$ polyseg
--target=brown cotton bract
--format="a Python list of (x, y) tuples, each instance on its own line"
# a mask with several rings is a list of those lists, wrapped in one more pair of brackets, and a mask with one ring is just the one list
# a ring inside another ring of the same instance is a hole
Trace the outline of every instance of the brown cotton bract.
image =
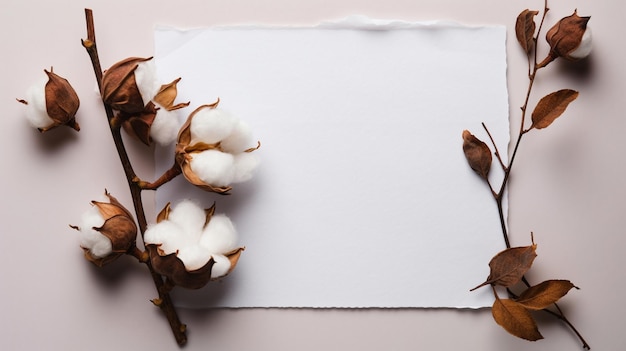
[(116, 63), (103, 73), (101, 93), (104, 102), (112, 108), (121, 111), (132, 114), (141, 112), (148, 102), (144, 102), (136, 82), (134, 73), (140, 63), (147, 61), (153, 58), (144, 58), (130, 57)]

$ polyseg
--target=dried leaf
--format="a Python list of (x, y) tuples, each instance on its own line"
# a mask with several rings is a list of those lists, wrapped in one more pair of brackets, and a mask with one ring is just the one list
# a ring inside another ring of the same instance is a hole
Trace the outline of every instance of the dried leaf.
[(517, 18), (515, 27), (517, 39), (524, 51), (528, 54), (530, 53), (533, 47), (534, 39), (534, 34), (536, 26), (534, 20), (534, 16), (538, 15), (538, 11), (533, 11), (526, 9), (520, 13)]
[(499, 253), (489, 262), (490, 274), (485, 282), (470, 290), (473, 290), (489, 284), (507, 287), (511, 286), (519, 282), (523, 276), (530, 268), (536, 256), (536, 243), (530, 246), (510, 248), (504, 250)]
[(556, 302), (562, 297), (566, 295), (571, 289), (575, 287), (569, 280), (548, 280), (531, 287), (522, 292), (516, 301), (517, 302), (527, 308), (533, 310), (539, 310), (544, 309)]
[(534, 341), (543, 339), (543, 337), (538, 330), (537, 325), (530, 312), (522, 305), (514, 301), (507, 299), (502, 299), (496, 298), (496, 299), (492, 307), (492, 314), (496, 322), (506, 330), (513, 335), (530, 341)]
[(462, 134), (463, 142), (463, 150), (466, 158), (471, 168), (482, 178), (486, 180), (490, 171), (492, 160), (491, 152), (488, 146), (482, 141), (477, 138), (467, 130), (464, 130)]
[(535, 108), (532, 114), (532, 124), (531, 128), (542, 129), (548, 127), (557, 118), (563, 113), (569, 104), (578, 97), (579, 92), (569, 89), (562, 89), (546, 96), (541, 99)]

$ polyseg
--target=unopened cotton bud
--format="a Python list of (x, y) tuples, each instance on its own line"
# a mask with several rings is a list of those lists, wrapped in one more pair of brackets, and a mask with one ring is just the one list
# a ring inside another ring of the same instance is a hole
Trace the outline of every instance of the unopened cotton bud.
[(592, 40), (590, 30), (587, 26), (591, 16), (579, 17), (576, 10), (572, 15), (563, 18), (552, 27), (546, 34), (546, 39), (550, 46), (550, 51), (547, 57), (538, 66), (542, 67), (559, 57), (572, 61), (578, 60), (586, 57), (590, 54), (592, 45), (591, 44)]
[(86, 259), (95, 264), (101, 266), (113, 261), (133, 247), (134, 247), (137, 233), (137, 227), (130, 212), (123, 206), (119, 202), (116, 198), (105, 192), (105, 199), (101, 201), (92, 201), (93, 208), (83, 215), (81, 226), (73, 226), (71, 227), (81, 232), (81, 247), (83, 248)]
[(568, 58), (576, 60), (583, 59), (590, 55), (592, 50), (592, 34), (591, 27), (587, 26), (582, 38), (579, 46), (573, 51), (569, 53)]
[(103, 73), (101, 93), (104, 102), (112, 108), (130, 114), (140, 113), (156, 93), (158, 89), (155, 67), (151, 62), (152, 58), (143, 58), (131, 57), (116, 63)]
[(70, 127), (78, 131), (80, 128), (76, 122), (75, 117), (80, 104), (78, 96), (73, 88), (66, 79), (50, 71), (44, 70), (47, 76), (47, 78), (31, 86), (26, 93), (26, 99), (18, 101), (26, 105), (26, 116), (30, 124), (43, 133), (58, 126), (65, 125)]

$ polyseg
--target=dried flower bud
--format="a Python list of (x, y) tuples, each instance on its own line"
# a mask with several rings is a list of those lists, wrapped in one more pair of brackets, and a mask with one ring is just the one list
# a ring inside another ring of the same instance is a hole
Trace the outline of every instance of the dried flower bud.
[(488, 175), (491, 167), (492, 159), (491, 152), (488, 146), (465, 129), (462, 134), (463, 140), (463, 150), (466, 158), (471, 168), (482, 178), (486, 180), (488, 179)]
[(579, 17), (576, 10), (572, 15), (563, 18), (547, 32), (546, 37), (551, 49), (548, 57), (538, 66), (544, 66), (553, 60), (559, 57), (574, 61), (587, 57), (591, 51), (591, 32), (587, 25), (588, 21), (590, 20), (590, 16), (584, 17)]
[(92, 201), (93, 207), (83, 215), (81, 226), (70, 226), (81, 232), (81, 246), (87, 259), (98, 266), (102, 266), (113, 261), (133, 247), (134, 247), (137, 233), (137, 228), (130, 212), (119, 203), (117, 199), (105, 191), (106, 200), (100, 201)]
[(220, 193), (227, 193), (231, 188), (231, 184), (246, 181), (250, 179), (259, 163), (258, 158), (252, 152), (260, 146), (251, 147), (253, 139), (248, 125), (222, 110), (216, 107), (219, 101), (213, 104), (201, 106), (191, 113), (179, 132), (176, 150), (176, 160), (181, 169), (184, 176), (189, 182), (208, 191)]
[(131, 114), (140, 113), (154, 96), (159, 87), (156, 77), (156, 69), (152, 58), (141, 58), (131, 57), (116, 63), (103, 73), (101, 93), (104, 102), (112, 108), (121, 111)]
[(123, 126), (127, 133), (136, 137), (145, 144), (150, 145), (154, 140), (161, 145), (167, 145), (173, 143), (176, 139), (180, 126), (178, 115), (176, 111), (189, 105), (189, 102), (174, 105), (174, 101), (177, 95), (177, 91), (176, 84), (180, 81), (180, 77), (172, 82), (161, 86), (159, 90), (150, 102), (145, 107), (143, 111), (130, 115), (123, 113)]
[(45, 132), (60, 125), (66, 125), (78, 131), (80, 128), (74, 119), (80, 104), (78, 96), (73, 88), (67, 80), (54, 73), (51, 68), (51, 71), (44, 70), (47, 76), (45, 80), (35, 84), (27, 90), (27, 100), (17, 100), (27, 106), (27, 118), (30, 123), (40, 131)]
[(214, 215), (215, 205), (206, 211), (192, 201), (184, 200), (171, 209), (169, 204), (159, 213), (156, 224), (151, 225), (146, 231), (144, 237), (146, 248), (150, 255), (151, 263), (156, 272), (165, 276), (174, 284), (185, 288), (194, 289), (201, 288), (210, 281), (223, 277), (232, 271), (236, 265), (243, 249), (237, 246), (237, 234), (233, 225), (229, 218), (222, 214)]

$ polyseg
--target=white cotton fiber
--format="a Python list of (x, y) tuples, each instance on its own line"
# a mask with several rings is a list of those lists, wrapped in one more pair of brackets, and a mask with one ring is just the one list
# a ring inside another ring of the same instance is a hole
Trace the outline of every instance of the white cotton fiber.
[(160, 88), (160, 84), (158, 82), (156, 71), (156, 66), (153, 59), (149, 59), (151, 60), (139, 63), (134, 73), (135, 77), (135, 81), (141, 95), (143, 101), (145, 105), (152, 100)]
[(27, 103), (26, 114), (27, 119), (33, 127), (42, 129), (51, 126), (54, 122), (47, 114), (45, 91), (45, 86), (48, 81), (47, 77), (29, 87), (26, 93), (26, 99)]
[(191, 169), (204, 183), (216, 186), (227, 186), (232, 183), (234, 175), (234, 159), (233, 155), (216, 150), (208, 150), (193, 155), (190, 164)]
[(240, 120), (232, 131), (232, 133), (222, 140), (220, 145), (224, 151), (230, 153), (235, 154), (240, 153), (250, 148), (257, 146), (252, 137), (252, 132), (250, 126), (245, 122)]
[(112, 252), (112, 243), (108, 238), (92, 228), (99, 228), (105, 223), (104, 219), (95, 205), (90, 210), (84, 213), (81, 219), (81, 225), (79, 226), (81, 235), (80, 238), (81, 241), (80, 246), (84, 248), (89, 249), (94, 257), (101, 258), (106, 256)]
[(257, 152), (244, 152), (234, 156), (234, 168), (233, 183), (243, 182), (251, 179), (254, 173), (260, 162), (260, 160), (256, 153)]
[(212, 216), (211, 220), (206, 224), (206, 211), (193, 201), (187, 199), (174, 206), (169, 214), (168, 219), (149, 226), (144, 235), (144, 243), (149, 244), (159, 244), (165, 254), (177, 253), (177, 257), (183, 262), (187, 271), (197, 270), (205, 265), (212, 255), (221, 261), (212, 272), (212, 277), (217, 277), (225, 274), (230, 269), (230, 261), (221, 253), (227, 253), (237, 248), (236, 243), (237, 235), (233, 225), (229, 218), (222, 214)]
[(213, 216), (205, 228), (199, 242), (200, 245), (206, 248), (209, 252), (218, 253), (226, 253), (237, 248), (237, 233), (230, 219), (225, 214), (218, 214)]
[(581, 59), (587, 57), (591, 53), (592, 49), (592, 36), (591, 27), (587, 26), (583, 35), (580, 42), (579, 47), (570, 53), (569, 56), (577, 59)]
[[(185, 199), (173, 207), (169, 215), (168, 220), (177, 224), (182, 228), (184, 235), (180, 235), (186, 239), (184, 239), (186, 243), (193, 244), (197, 243), (202, 233), (202, 229), (206, 221), (206, 214), (203, 208), (193, 201), (188, 199)], [(181, 243), (180, 247), (187, 245), (182, 243)]]
[(160, 245), (160, 249), (166, 254), (174, 253), (182, 244), (186, 244), (185, 239), (186, 235), (182, 228), (179, 224), (169, 221), (162, 221), (159, 223), (150, 225), (147, 229), (144, 235), (144, 242), (147, 244), (153, 244)]
[(211, 256), (210, 252), (200, 246), (197, 245), (193, 246), (189, 246), (181, 248), (178, 252), (177, 256), (183, 263), (187, 271), (191, 271), (196, 270), (201, 268), (209, 261)]
[(231, 134), (237, 123), (237, 119), (228, 113), (218, 108), (205, 108), (198, 111), (192, 118), (190, 127), (191, 137), (191, 143), (202, 142), (209, 144), (213, 144), (222, 140)]
[(177, 110), (169, 111), (157, 104), (156, 105), (159, 109), (153, 122), (150, 129), (150, 136), (154, 141), (163, 146), (171, 145), (176, 140), (178, 132), (181, 126), (178, 117)]
[(215, 279), (225, 275), (230, 270), (231, 264), (228, 258), (225, 255), (217, 254), (212, 255), (215, 263), (212, 268), (211, 274), (211, 278)]

